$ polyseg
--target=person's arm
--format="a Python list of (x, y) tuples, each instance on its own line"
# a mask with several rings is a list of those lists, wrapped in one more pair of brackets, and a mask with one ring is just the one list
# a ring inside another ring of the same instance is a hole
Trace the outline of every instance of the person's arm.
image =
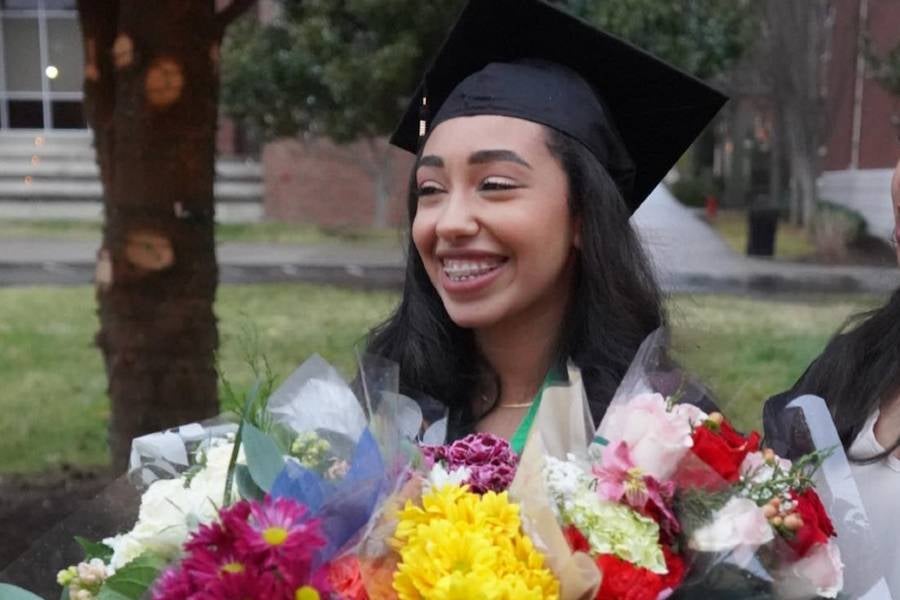
[(809, 373), (818, 360), (818, 358), (806, 368), (806, 370), (790, 389), (770, 397), (764, 404), (762, 416), (764, 436), (764, 445), (772, 449), (777, 455), (788, 458), (796, 454), (803, 454), (806, 450), (798, 448), (798, 441), (793, 430), (793, 419), (786, 412), (786, 408), (790, 401), (803, 394), (809, 392), (805, 385)]

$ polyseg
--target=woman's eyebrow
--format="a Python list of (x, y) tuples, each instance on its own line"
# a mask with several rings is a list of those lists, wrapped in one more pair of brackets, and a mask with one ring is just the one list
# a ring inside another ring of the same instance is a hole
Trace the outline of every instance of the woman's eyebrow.
[(427, 155), (422, 157), (418, 162), (416, 168), (423, 167), (429, 167), (444, 168), (444, 161), (439, 156), (433, 155)]
[(501, 161), (516, 163), (531, 169), (531, 165), (516, 153), (509, 150), (481, 150), (471, 154), (468, 161), (470, 165), (487, 163)]

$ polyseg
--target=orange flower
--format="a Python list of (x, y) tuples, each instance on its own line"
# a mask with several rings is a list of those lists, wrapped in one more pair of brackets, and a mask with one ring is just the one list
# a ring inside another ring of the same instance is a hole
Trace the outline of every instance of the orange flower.
[(330, 564), (328, 571), (328, 580), (333, 590), (341, 600), (368, 600), (368, 595), (365, 588), (360, 570), (360, 565), (356, 556), (347, 555)]

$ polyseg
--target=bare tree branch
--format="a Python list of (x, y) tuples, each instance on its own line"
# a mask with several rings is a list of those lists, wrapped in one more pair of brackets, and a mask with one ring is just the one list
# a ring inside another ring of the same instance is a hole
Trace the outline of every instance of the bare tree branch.
[(255, 4), (256, 0), (232, 0), (229, 5), (217, 13), (216, 18), (216, 25), (218, 30), (219, 38), (223, 35), (228, 26)]

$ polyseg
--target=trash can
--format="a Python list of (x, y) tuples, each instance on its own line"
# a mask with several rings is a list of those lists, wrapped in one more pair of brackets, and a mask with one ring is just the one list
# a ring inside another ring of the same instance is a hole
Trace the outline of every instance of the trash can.
[(751, 208), (748, 215), (748, 231), (747, 254), (751, 256), (765, 256), (770, 257), (774, 255), (776, 235), (780, 211), (776, 208)]

